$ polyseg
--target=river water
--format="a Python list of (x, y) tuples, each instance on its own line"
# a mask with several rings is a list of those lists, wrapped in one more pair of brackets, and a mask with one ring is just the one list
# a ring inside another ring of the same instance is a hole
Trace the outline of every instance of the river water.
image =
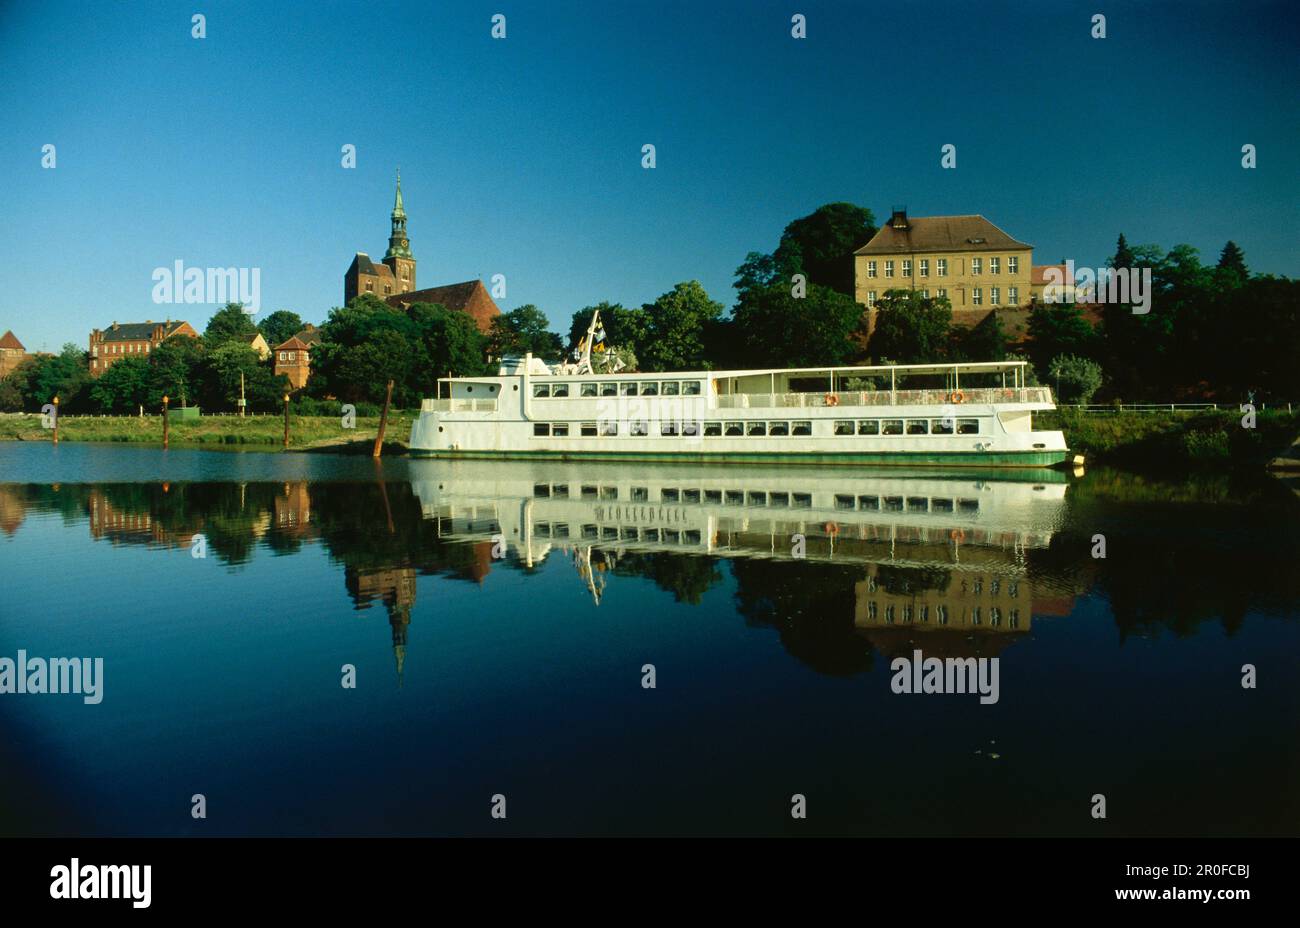
[[(453, 462), (73, 444), (0, 443), (0, 663), (20, 657), (103, 659), (98, 704), (75, 694), (0, 692), (0, 834), (176, 835), (783, 834), (862, 835), (1297, 835), (1300, 826), (1300, 499), (1272, 480), (1164, 479), (1094, 469), (1079, 478), (1052, 471), (986, 472)], [(983, 692), (898, 692), (916, 656), (985, 671)]]

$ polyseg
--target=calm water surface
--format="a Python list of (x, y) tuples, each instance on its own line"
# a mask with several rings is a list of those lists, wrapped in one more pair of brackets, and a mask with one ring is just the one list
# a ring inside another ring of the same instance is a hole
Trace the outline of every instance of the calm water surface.
[[(889, 470), (435, 462), (109, 446), (0, 443), (0, 656), (103, 657), (104, 701), (93, 706), (72, 695), (0, 695), (0, 834), (496, 834), (1200, 835), (1300, 834), (1300, 500), (1274, 481), (1160, 480), (1096, 470), (1079, 479), (1052, 472), (943, 474)], [(890, 660), (918, 649), (928, 656), (998, 658), (1000, 698), (892, 693)], [(790, 796), (807, 796), (808, 820), (791, 820)], [(208, 819), (191, 819), (190, 797), (207, 796)], [(1104, 823), (1089, 816), (1094, 793), (1108, 797)], [(508, 819), (489, 817), (495, 793), (507, 796)], [(1242, 666), (1256, 665), (1258, 688), (1242, 689)], [(342, 665), (356, 666), (356, 689), (340, 686)], [(1095, 534), (1106, 536), (1107, 558), (1092, 558)], [(654, 664), (656, 688), (642, 688), (645, 664)]]

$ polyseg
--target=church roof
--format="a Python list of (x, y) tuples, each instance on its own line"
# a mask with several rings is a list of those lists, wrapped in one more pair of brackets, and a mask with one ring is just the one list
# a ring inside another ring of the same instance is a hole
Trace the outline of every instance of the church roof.
[(392, 295), (385, 299), (391, 306), (404, 308), (417, 303), (440, 304), (450, 309), (466, 312), (473, 318), (480, 331), (487, 332), (490, 328), (492, 319), (502, 314), (480, 279), (463, 282)]
[(349, 268), (348, 274), (354, 270), (359, 274), (380, 277), (393, 277), (392, 269), (385, 264), (373, 262), (366, 253), (357, 253), (352, 264)]
[(0, 349), (8, 349), (25, 350), (25, 348), (12, 332), (11, 330), (7, 330), (0, 338)]

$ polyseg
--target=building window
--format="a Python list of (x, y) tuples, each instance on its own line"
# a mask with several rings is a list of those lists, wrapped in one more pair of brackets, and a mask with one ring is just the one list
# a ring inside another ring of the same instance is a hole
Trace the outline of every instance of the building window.
[(927, 289), (922, 289), (921, 294), (924, 299), (930, 299), (930, 291)]
[(877, 291), (868, 291), (867, 296), (867, 304), (869, 307), (873, 307), (877, 299)]
[(894, 278), (894, 261), (890, 260), (885, 260), (884, 273), (885, 278)]
[(921, 277), (929, 277), (929, 259), (920, 259), (919, 264), (919, 273)]
[(1008, 274), (1014, 274), (1018, 273), (1018, 256), (1008, 256)]
[(366, 291), (373, 292), (373, 282), (366, 282)]
[(995, 275), (1000, 273), (1000, 257), (989, 257), (989, 273)]
[(996, 306), (1000, 304), (1000, 288), (996, 287), (992, 287), (990, 290), (990, 304)]
[(982, 288), (972, 288), (972, 305), (978, 306), (982, 304)]
[(1008, 287), (1008, 304), (1014, 306), (1019, 306), (1018, 287)]
[(941, 299), (948, 299), (948, 290), (940, 288), (937, 292), (938, 298)]
[(948, 264), (947, 259), (936, 259), (936, 268), (937, 276), (942, 277), (946, 277), (948, 272)]
[(970, 258), (971, 270), (971, 275), (980, 275), (982, 272), (982, 259), (975, 257)]
[(279, 361), (283, 361), (287, 360), (287, 352), (281, 351), (279, 354)]
[(391, 285), (385, 285), (385, 294), (391, 294), (392, 290), (391, 289)]
[(902, 277), (910, 278), (912, 274), (912, 262), (909, 258), (902, 261)]
[(878, 276), (877, 269), (877, 261), (867, 261), (867, 278), (875, 278)]

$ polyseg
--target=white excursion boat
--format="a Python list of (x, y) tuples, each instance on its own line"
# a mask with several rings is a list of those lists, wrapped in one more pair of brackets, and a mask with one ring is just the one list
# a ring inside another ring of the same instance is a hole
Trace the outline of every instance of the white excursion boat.
[(592, 344), (600, 339), (598, 316), (594, 316), (577, 362), (549, 365), (531, 355), (503, 361), (496, 376), (440, 378), (437, 398), (424, 399), (410, 438), (411, 454), (450, 457), (836, 464), (862, 463), (961, 466), (1052, 466), (1081, 460), (1070, 454), (1061, 431), (1033, 431), (1032, 413), (1055, 408), (1049, 388), (1025, 385), (1025, 361), (979, 363), (644, 373), (599, 372), (591, 364)]

